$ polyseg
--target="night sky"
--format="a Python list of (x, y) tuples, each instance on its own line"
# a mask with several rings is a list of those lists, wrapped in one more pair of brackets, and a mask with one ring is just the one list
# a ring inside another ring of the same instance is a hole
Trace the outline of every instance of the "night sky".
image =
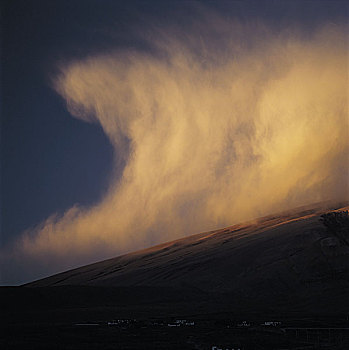
[[(273, 34), (282, 31), (297, 32), (296, 37), (306, 40), (319, 28), (326, 24), (337, 28), (342, 33), (347, 30), (348, 6), (346, 1), (205, 1), (198, 2), (180, 1), (126, 1), (52, 0), (48, 1), (13, 0), (2, 2), (1, 16), (1, 214), (2, 284), (17, 284), (80, 265), (110, 257), (129, 251), (201, 230), (239, 221), (235, 212), (231, 222), (220, 212), (214, 220), (199, 225), (200, 217), (178, 224), (176, 232), (160, 237), (158, 233), (163, 231), (177, 220), (175, 216), (159, 224), (136, 222), (135, 227), (144, 233), (139, 241), (136, 235), (132, 235), (130, 244), (123, 243), (110, 250), (98, 246), (95, 253), (85, 252), (64, 263), (65, 257), (59, 254), (51, 260), (45, 258), (45, 249), (27, 254), (14, 247), (25, 231), (34, 236), (39, 231), (38, 227), (53, 215), (60, 218), (71, 208), (92, 208), (105, 199), (121, 181), (123, 172), (132, 156), (132, 149), (138, 145), (127, 132), (123, 133), (122, 142), (107, 135), (101, 122), (85, 122), (72, 116), (67, 90), (60, 90), (54, 85), (62, 69), (68, 77), (67, 68), (71, 62), (81, 62), (90, 57), (120, 57), (119, 52), (131, 52), (129, 61), (143, 62), (140, 57), (163, 57), (160, 48), (153, 49), (151, 38), (155, 41), (168, 26), (180, 29), (183, 36), (197, 35), (197, 27), (202, 11), (207, 16), (213, 13), (228, 22), (251, 23), (264, 23)], [(201, 200), (209, 201), (200, 188), (200, 195), (187, 197), (188, 190), (182, 197), (189, 198), (173, 206), (180, 213)], [(220, 57), (224, 56), (225, 41), (216, 32), (208, 39), (220, 47), (206, 45)], [(342, 150), (333, 155), (334, 169), (343, 171)], [(303, 199), (295, 195), (296, 191), (293, 186), (288, 192), (295, 204), (306, 204)], [(239, 40), (248, 43), (251, 30), (242, 31)], [(110, 73), (108, 60), (101, 63), (103, 74)], [(309, 197), (311, 201), (332, 199), (325, 195), (318, 197)], [(200, 40), (206, 40), (210, 28), (206, 28)], [(267, 210), (274, 210), (279, 204), (267, 206)], [(246, 211), (242, 219), (250, 218), (252, 214)], [(250, 129), (241, 123), (243, 132)], [(158, 222), (158, 213), (151, 218)], [(148, 35), (146, 41), (139, 33)], [(95, 82), (92, 78), (88, 83), (92, 86)], [(188, 222), (188, 230), (182, 230)], [(309, 193), (315, 192), (309, 186)], [(253, 159), (248, 152), (248, 160)], [(316, 183), (320, 187), (322, 179)], [(255, 214), (267, 214), (262, 211)]]

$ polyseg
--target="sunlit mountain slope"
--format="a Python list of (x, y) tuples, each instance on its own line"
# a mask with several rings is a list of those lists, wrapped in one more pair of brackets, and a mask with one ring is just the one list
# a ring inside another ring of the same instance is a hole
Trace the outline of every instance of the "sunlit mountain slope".
[(276, 300), (281, 297), (324, 298), (336, 294), (339, 299), (344, 298), (349, 285), (349, 246), (340, 242), (336, 237), (328, 232), (321, 221), (321, 215), (331, 210), (348, 210), (348, 202), (325, 209), (319, 205), (295, 210), (291, 212), (265, 217), (254, 221), (188, 237), (72, 270), (30, 283), (28, 287), (39, 287), (73, 285), (106, 286), (134, 286), (171, 287), (230, 295), (238, 300), (242, 298), (263, 302), (264, 298)]

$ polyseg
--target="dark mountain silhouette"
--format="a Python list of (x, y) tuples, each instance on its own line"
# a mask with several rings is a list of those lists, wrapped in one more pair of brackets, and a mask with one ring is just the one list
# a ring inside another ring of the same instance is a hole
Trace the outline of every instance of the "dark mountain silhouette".
[(233, 306), (241, 308), (249, 306), (249, 308), (265, 306), (285, 308), (289, 308), (291, 301), (292, 308), (312, 312), (348, 312), (349, 270), (349, 247), (343, 243), (324, 226), (320, 215), (335, 210), (339, 211), (348, 210), (348, 203), (342, 203), (337, 205), (321, 204), (305, 207), (277, 215), (264, 217), (250, 222), (195, 235), (65, 272), (27, 284), (26, 287), (79, 286), (114, 287), (161, 288), (179, 290), (185, 294), (198, 293), (202, 296), (213, 295)]
[[(185, 349), (211, 349), (217, 344), (224, 348), (238, 348), (247, 350), (266, 349), (295, 349), (316, 348), (347, 349), (349, 344), (349, 255), (347, 219), (348, 202), (335, 205), (322, 203), (214, 231), (199, 234), (61, 273), (18, 287), (0, 287), (0, 302), (3, 336), (0, 340), (1, 348), (10, 349)], [(168, 327), (178, 320), (188, 320), (196, 326)], [(264, 327), (264, 321), (277, 321), (278, 327)], [(240, 324), (252, 326), (240, 328)]]

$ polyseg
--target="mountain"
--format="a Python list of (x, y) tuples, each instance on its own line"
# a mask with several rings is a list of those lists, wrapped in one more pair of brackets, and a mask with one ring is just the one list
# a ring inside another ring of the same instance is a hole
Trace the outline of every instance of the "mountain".
[(219, 296), (235, 305), (284, 305), (286, 300), (291, 300), (300, 308), (309, 307), (309, 311), (319, 309), (319, 303), (323, 305), (323, 310), (349, 312), (348, 304), (349, 280), (349, 246), (340, 241), (334, 234), (327, 231), (321, 220), (321, 215), (332, 210), (343, 211), (349, 209), (348, 202), (335, 205), (316, 205), (299, 208), (295, 210), (210, 232), (202, 233), (75, 269), (27, 284), (26, 287), (74, 286), (174, 288), (182, 290)]
[[(94, 349), (211, 349), (218, 345), (222, 348), (238, 348), (247, 350), (266, 349), (302, 349), (317, 348), (345, 350), (349, 348), (349, 273), (348, 216), (339, 214), (349, 209), (349, 203), (334, 204), (322, 203), (214, 231), (199, 234), (68, 271), (21, 286), (0, 288), (1, 330), (0, 343), (4, 349)], [(265, 322), (275, 320), (278, 326), (266, 327)], [(194, 326), (185, 326), (186, 320)]]

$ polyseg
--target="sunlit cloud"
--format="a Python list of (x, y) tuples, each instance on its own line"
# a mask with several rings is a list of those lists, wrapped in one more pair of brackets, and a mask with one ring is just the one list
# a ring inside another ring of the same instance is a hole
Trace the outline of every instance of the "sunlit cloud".
[(276, 34), (264, 24), (231, 22), (217, 16), (207, 16), (194, 23), (190, 33), (174, 26), (150, 31), (140, 37), (152, 50), (117, 50), (66, 63), (54, 80), (54, 89), (66, 100), (68, 109), (73, 116), (87, 122), (99, 123), (113, 146), (117, 155), (122, 156), (125, 162), (121, 178), (115, 175), (108, 192), (100, 203), (90, 208), (73, 207), (60, 217), (53, 215), (34, 230), (24, 233), (15, 246), (15, 255), (53, 262), (56, 270), (108, 257), (202, 231), (222, 227), (267, 214), (318, 201), (348, 199), (348, 67), (345, 28), (329, 24), (320, 27), (305, 37), (298, 31), (289, 28)]

